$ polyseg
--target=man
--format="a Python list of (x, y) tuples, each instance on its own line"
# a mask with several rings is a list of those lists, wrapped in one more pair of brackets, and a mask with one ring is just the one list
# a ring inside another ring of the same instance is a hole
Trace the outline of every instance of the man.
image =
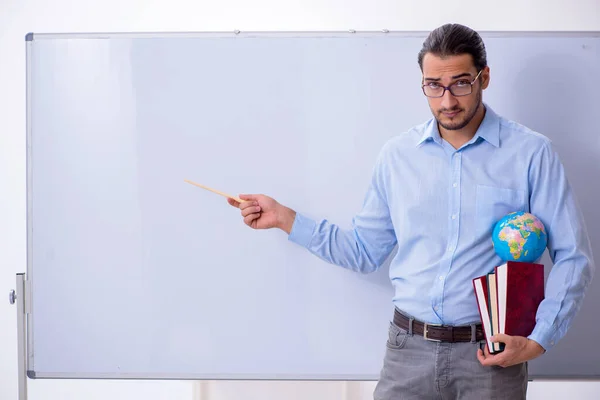
[[(289, 234), (289, 240), (301, 245), (328, 262), (362, 272), (375, 271), (397, 245), (399, 249), (390, 266), (390, 275), (395, 291), (393, 301), (396, 308), (389, 330), (389, 338), (380, 378), (374, 393), (375, 399), (525, 399), (527, 386), (527, 363), (553, 347), (566, 333), (593, 275), (594, 264), (584, 223), (558, 156), (547, 138), (496, 114), (482, 99), (482, 93), (491, 82), (484, 43), (478, 34), (465, 26), (449, 24), (434, 30), (424, 42), (418, 60), (422, 73), (422, 88), (434, 118), (390, 140), (379, 155), (362, 210), (353, 220), (353, 228), (346, 232), (327, 220), (314, 221), (264, 195), (241, 195), (242, 204), (228, 199), (230, 205), (240, 208), (245, 223), (254, 229), (279, 228)], [(490, 355), (482, 343), (483, 336), (471, 279), (489, 273), (499, 262), (490, 240), (493, 223), (515, 209), (529, 211), (541, 219), (549, 233), (548, 247), (555, 264), (547, 282), (545, 299), (538, 309), (536, 327), (528, 337), (500, 335), (494, 340), (507, 344), (502, 354)]]

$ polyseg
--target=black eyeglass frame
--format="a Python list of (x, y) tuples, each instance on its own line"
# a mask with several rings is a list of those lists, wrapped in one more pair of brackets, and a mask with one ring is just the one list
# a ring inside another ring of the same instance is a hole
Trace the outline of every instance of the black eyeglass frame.
[(425, 88), (428, 84), (422, 84), (421, 87), (423, 92), (426, 97), (433, 98), (440, 98), (444, 96), (446, 91), (448, 90), (455, 97), (460, 97), (469, 95), (473, 93), (473, 92), (472, 88), (474, 84), (478, 79), (483, 70), (482, 68), (470, 84), (470, 92), (468, 93), (456, 95), (452, 90), (452, 87), (458, 83), (456, 82), (449, 86), (448, 87), (440, 85), (440, 86), (443, 90), (440, 96), (430, 96), (425, 93)]

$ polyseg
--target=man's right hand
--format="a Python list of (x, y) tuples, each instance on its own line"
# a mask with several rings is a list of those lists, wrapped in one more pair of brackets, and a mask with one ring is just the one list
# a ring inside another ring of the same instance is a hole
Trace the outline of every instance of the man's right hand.
[(230, 198), (226, 199), (231, 206), (241, 209), (241, 216), (244, 218), (244, 223), (254, 229), (259, 229), (280, 228), (288, 234), (290, 234), (296, 214), (294, 211), (282, 205), (272, 198), (261, 194), (255, 195), (240, 195), (241, 203)]

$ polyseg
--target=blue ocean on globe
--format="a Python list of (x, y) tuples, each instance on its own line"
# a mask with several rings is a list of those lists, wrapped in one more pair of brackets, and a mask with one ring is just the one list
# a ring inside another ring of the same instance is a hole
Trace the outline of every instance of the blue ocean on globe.
[(505, 262), (509, 261), (524, 262), (535, 262), (542, 256), (547, 244), (547, 233), (544, 225), (537, 217), (530, 213), (520, 211), (508, 214), (498, 221), (494, 227), (492, 234), (492, 241), (496, 254)]

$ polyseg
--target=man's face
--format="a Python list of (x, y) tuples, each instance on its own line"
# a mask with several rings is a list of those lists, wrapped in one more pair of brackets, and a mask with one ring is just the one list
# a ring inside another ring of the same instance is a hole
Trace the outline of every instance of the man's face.
[[(447, 89), (441, 98), (427, 97), (430, 108), (438, 123), (446, 130), (458, 130), (466, 127), (476, 114), (482, 100), (482, 90), (486, 88), (489, 82), (489, 68), (485, 67), (477, 81), (472, 86), (471, 94), (463, 96), (454, 96)], [(479, 72), (474, 66), (471, 54), (466, 54), (441, 58), (428, 52), (423, 59), (423, 84), (434, 90), (442, 90), (441, 86), (448, 87), (455, 84), (456, 92), (469, 88)]]

